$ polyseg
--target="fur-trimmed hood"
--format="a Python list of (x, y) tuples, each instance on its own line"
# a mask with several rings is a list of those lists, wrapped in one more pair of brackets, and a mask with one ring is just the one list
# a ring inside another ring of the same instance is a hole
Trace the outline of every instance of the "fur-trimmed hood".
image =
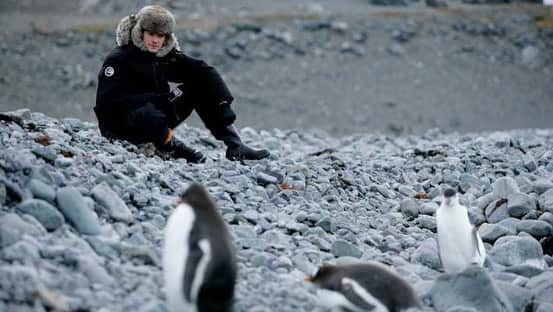
[(156, 54), (157, 57), (163, 57), (169, 53), (173, 48), (180, 50), (178, 40), (173, 31), (175, 24), (174, 16), (167, 10), (161, 6), (153, 5), (142, 8), (137, 14), (124, 17), (117, 26), (116, 31), (116, 41), (118, 46), (124, 46), (132, 42), (135, 46), (144, 51), (148, 51), (142, 39), (144, 30), (151, 30), (155, 33), (165, 33), (166, 37), (163, 46)]

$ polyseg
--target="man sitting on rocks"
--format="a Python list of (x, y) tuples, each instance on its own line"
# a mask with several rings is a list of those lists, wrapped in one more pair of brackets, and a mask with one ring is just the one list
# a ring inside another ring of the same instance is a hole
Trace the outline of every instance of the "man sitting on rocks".
[[(106, 59), (99, 74), (96, 104), (94, 108), (102, 135), (111, 138), (124, 139), (134, 143), (153, 142), (160, 152), (167, 152), (178, 158), (185, 158), (188, 162), (197, 163), (204, 162), (206, 158), (203, 154), (188, 147), (174, 136), (173, 130), (195, 110), (205, 125), (216, 139), (223, 141), (227, 147), (226, 158), (231, 160), (262, 159), (271, 155), (267, 150), (255, 150), (245, 145), (232, 125), (237, 117), (230, 106), (233, 98), (223, 79), (215, 69), (204, 62), (190, 57), (181, 52), (174, 32), (175, 20), (171, 12), (161, 6), (153, 5), (142, 8), (137, 14), (122, 18), (116, 30), (116, 38), (117, 46)], [(171, 91), (169, 82), (181, 84)]]

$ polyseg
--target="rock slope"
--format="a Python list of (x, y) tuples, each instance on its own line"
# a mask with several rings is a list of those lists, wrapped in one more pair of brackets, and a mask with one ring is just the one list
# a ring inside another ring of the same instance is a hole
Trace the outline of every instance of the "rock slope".
[[(245, 163), (231, 162), (223, 158), (223, 145), (211, 138), (205, 130), (184, 125), (176, 132), (211, 158), (205, 164), (192, 165), (180, 160), (166, 160), (152, 154), (148, 146), (136, 147), (125, 142), (108, 140), (101, 137), (95, 124), (73, 119), (59, 120), (25, 110), (0, 114), (0, 311), (165, 311), (160, 261), (164, 224), (175, 205), (176, 196), (191, 182), (202, 182), (216, 199), (233, 235), (238, 254), (239, 273), (235, 305), (237, 311), (325, 311), (316, 305), (314, 290), (302, 280), (323, 262), (374, 260), (390, 265), (411, 283), (423, 300), (425, 311), (531, 311), (551, 311), (553, 304), (552, 238), (553, 220), (553, 130), (516, 130), (505, 132), (462, 134), (445, 134), (433, 129), (421, 136), (397, 137), (367, 134), (334, 139), (322, 132), (240, 129), (245, 141), (272, 149), (273, 159)], [(456, 187), (461, 193), (461, 202), (469, 207), (471, 220), (478, 225), (489, 255), (484, 270), (472, 268), (458, 275), (444, 274), (436, 251), (434, 213), (440, 202), (440, 189), (445, 185)]]

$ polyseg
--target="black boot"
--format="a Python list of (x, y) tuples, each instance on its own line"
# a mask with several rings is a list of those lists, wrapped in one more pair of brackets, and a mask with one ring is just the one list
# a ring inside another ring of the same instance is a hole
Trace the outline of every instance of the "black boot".
[(265, 149), (256, 150), (249, 147), (242, 142), (238, 134), (232, 125), (229, 125), (216, 131), (216, 138), (223, 141), (227, 147), (226, 154), (226, 158), (230, 160), (259, 160), (270, 156), (270, 152)]
[(165, 153), (169, 153), (172, 157), (177, 158), (182, 158), (186, 159), (190, 163), (202, 163), (206, 161), (206, 157), (200, 152), (196, 151), (193, 149), (188, 147), (184, 143), (173, 136), (170, 141), (166, 144), (157, 147), (160, 152)]

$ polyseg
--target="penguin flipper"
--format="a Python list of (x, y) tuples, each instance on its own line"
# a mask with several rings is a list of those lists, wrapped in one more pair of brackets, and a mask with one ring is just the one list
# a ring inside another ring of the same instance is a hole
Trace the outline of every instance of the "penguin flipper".
[(354, 280), (346, 277), (343, 277), (341, 285), (341, 291), (346, 299), (361, 310), (377, 312), (382, 312), (389, 310), (376, 298)]
[(186, 271), (184, 277), (183, 291), (186, 298), (189, 302), (195, 303), (198, 297), (200, 289), (204, 281), (206, 268), (211, 258), (211, 248), (208, 239), (202, 239), (191, 244), (186, 267)]
[(442, 266), (443, 268), (443, 264), (442, 253), (440, 251), (440, 246), (439, 239), (435, 239), (437, 245), (438, 257), (440, 261), (440, 263)]
[(475, 264), (479, 264), (485, 262), (482, 260), (485, 256), (485, 249), (481, 238), (476, 227), (472, 227), (472, 243), (474, 247), (473, 263)]

